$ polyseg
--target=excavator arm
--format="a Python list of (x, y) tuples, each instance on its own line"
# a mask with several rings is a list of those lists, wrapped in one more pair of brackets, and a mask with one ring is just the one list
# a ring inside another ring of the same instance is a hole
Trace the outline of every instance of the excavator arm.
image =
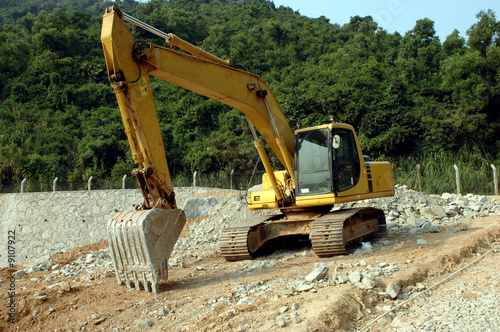
[[(154, 193), (157, 197), (145, 206), (151, 207), (160, 197), (167, 200), (168, 204), (175, 205), (171, 198), (172, 187), (161, 136), (149, 79), (150, 75), (161, 79), (240, 110), (258, 131), (283, 165), (289, 176), (293, 179), (294, 134), (272, 93), (259, 76), (234, 67), (229, 63), (192, 45), (172, 34), (166, 34), (151, 27), (120, 11), (117, 5), (109, 8), (104, 16), (101, 37), (109, 76), (116, 94), (135, 162), (139, 164), (139, 169), (153, 168), (158, 190), (163, 192)], [(143, 42), (137, 42), (124, 22), (124, 18), (166, 39), (171, 46), (183, 49), (188, 53)], [(262, 144), (255, 133), (254, 138), (260, 156), (267, 160)], [(269, 163), (265, 162), (267, 176), (273, 179), (274, 173)], [(276, 188), (277, 201), (281, 198), (276, 185), (272, 186)], [(146, 190), (145, 198), (152, 191)]]
[[(172, 34), (166, 34), (120, 11), (117, 5), (107, 9), (103, 17), (101, 37), (109, 79), (115, 93), (134, 161), (139, 166), (132, 173), (138, 181), (145, 200), (134, 212), (121, 212), (114, 216), (108, 225), (108, 236), (118, 282), (133, 287), (157, 291), (158, 281), (167, 279), (168, 259), (185, 223), (185, 213), (177, 208), (150, 82), (150, 75), (236, 108), (245, 114), (250, 125), (257, 149), (265, 167), (267, 176), (276, 197), (276, 208), (291, 203), (285, 192), (293, 193), (294, 181), (293, 161), (294, 149), (294, 135), (274, 96), (259, 76), (234, 67), (229, 63), (194, 46)], [(136, 40), (124, 22), (125, 19), (163, 37), (173, 47), (181, 48), (184, 52)], [(257, 129), (283, 165), (287, 174), (287, 183), (278, 183), (262, 143), (254, 129)]]

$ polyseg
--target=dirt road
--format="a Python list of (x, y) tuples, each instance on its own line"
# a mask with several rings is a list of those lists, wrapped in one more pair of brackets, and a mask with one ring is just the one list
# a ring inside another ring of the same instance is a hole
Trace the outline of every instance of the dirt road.
[[(0, 309), (0, 331), (293, 331), (320, 331), (341, 330), (354, 331), (368, 325), (375, 317), (444, 278), (491, 248), (500, 240), (500, 218), (496, 215), (441, 227), (439, 232), (413, 235), (409, 232), (390, 230), (388, 237), (351, 251), (349, 255), (321, 259), (314, 255), (307, 243), (272, 253), (254, 260), (229, 263), (220, 257), (216, 245), (208, 244), (196, 247), (178, 246), (171, 258), (170, 279), (160, 285), (160, 293), (156, 295), (118, 285), (107, 251), (107, 243), (100, 243), (53, 256), (45, 271), (34, 271), (15, 278), (15, 322), (11, 324), (8, 308), (12, 271), (4, 268), (0, 273), (0, 291), (2, 302)], [(430, 291), (431, 296), (424, 296), (385, 316), (370, 327), (371, 332), (404, 328), (411, 331), (425, 323), (412, 316), (413, 312), (440, 296), (440, 291), (447, 294), (457, 279), (452, 279), (438, 288)], [(492, 252), (473, 266), (482, 268), (480, 274), (469, 275), (475, 280), (465, 284), (474, 286), (457, 295), (455, 300), (476, 299), (483, 292), (493, 293), (493, 301), (500, 296), (498, 284), (492, 284), (491, 273), (498, 268), (498, 253)], [(308, 275), (317, 269), (327, 272), (325, 276), (308, 282)], [(470, 268), (456, 277), (466, 278)], [(488, 317), (485, 322), (498, 321), (498, 317)], [(182, 236), (189, 237), (189, 227)], [(193, 225), (200, 220), (188, 220)]]

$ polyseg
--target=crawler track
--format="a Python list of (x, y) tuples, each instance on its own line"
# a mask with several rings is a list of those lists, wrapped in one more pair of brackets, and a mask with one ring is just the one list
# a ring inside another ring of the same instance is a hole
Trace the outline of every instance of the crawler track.
[(310, 237), (314, 253), (321, 257), (327, 257), (335, 255), (346, 254), (348, 247), (352, 244), (377, 235), (385, 235), (386, 230), (385, 217), (382, 210), (370, 208), (355, 209), (343, 210), (329, 213), (314, 221), (311, 228)]
[[(371, 208), (358, 208), (327, 213), (314, 220), (305, 220), (307, 227), (297, 227), (297, 233), (287, 231), (285, 236), (294, 235), (309, 235), (313, 250), (318, 257), (326, 257), (337, 255), (346, 254), (349, 246), (375, 236), (384, 236), (386, 231), (385, 217), (382, 210)], [(277, 226), (277, 221), (272, 221), (270, 216), (251, 218), (241, 224), (226, 228), (222, 232), (220, 239), (220, 248), (222, 256), (229, 261), (252, 259), (252, 256), (262, 244), (271, 239), (271, 236), (276, 237), (272, 230), (273, 226)], [(252, 240), (260, 236), (258, 241)]]
[(250, 231), (256, 226), (264, 223), (272, 216), (260, 216), (258, 217), (251, 218), (240, 224), (230, 227), (225, 228), (222, 232), (219, 242), (219, 245), (222, 256), (229, 261), (234, 261), (252, 259), (251, 253), (249, 248), (248, 241)]
[(224, 229), (221, 234), (220, 241), (220, 250), (222, 255), (226, 260), (231, 261), (244, 260), (249, 259), (253, 259), (249, 252), (247, 243), (250, 227), (232, 227)]
[(346, 253), (346, 246), (347, 242), (344, 230), (344, 220), (353, 214), (349, 210), (345, 212), (334, 214), (328, 214), (314, 221), (311, 229), (310, 238), (314, 253), (319, 256), (323, 257), (344, 254)]

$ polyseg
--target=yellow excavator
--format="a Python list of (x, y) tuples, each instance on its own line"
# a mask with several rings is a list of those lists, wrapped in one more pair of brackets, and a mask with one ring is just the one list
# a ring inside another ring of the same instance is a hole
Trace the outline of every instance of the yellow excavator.
[[(267, 209), (280, 210), (281, 214), (255, 217), (223, 230), (220, 239), (220, 253), (228, 261), (251, 259), (259, 249), (277, 240), (292, 236), (308, 235), (314, 252), (321, 257), (343, 254), (351, 244), (376, 235), (383, 235), (386, 231), (384, 212), (374, 208), (361, 208), (332, 211), (332, 207), (337, 204), (394, 195), (394, 185), (392, 168), (389, 162), (373, 162), (363, 156), (356, 134), (352, 126), (334, 122), (293, 132), (275, 98), (262, 79), (183, 40), (171, 33), (165, 33), (123, 12), (116, 5), (106, 9), (103, 19), (101, 37), (109, 79), (117, 99), (133, 160), (139, 166), (131, 172), (137, 180), (145, 200), (135, 210), (117, 213), (108, 224), (108, 239), (118, 282), (127, 286), (157, 292), (159, 280), (167, 280), (169, 257), (186, 221), (185, 213), (177, 207), (149, 77), (153, 76), (238, 109), (246, 116), (253, 136), (255, 145), (265, 169), (262, 179), (262, 190), (251, 192), (248, 198), (248, 209)], [(136, 40), (124, 21), (134, 24), (166, 40), (170, 47), (164, 47)], [(273, 170), (259, 133), (282, 164), (283, 170)]]

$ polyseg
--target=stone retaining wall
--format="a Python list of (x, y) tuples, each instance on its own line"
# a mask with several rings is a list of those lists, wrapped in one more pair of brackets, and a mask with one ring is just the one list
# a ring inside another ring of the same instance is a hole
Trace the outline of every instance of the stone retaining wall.
[[(120, 189), (118, 190), (105, 190), (54, 192), (0, 194), (0, 268), (8, 266), (8, 236), (15, 232), (15, 243), (9, 248), (15, 250), (15, 264), (25, 265), (45, 261), (50, 255), (80, 246), (97, 242), (107, 238), (106, 224), (116, 212), (133, 210), (136, 205), (142, 202), (142, 195), (139, 189)], [(200, 216), (209, 214), (212, 207), (216, 205), (225, 194), (235, 193), (234, 191), (210, 188), (191, 187), (175, 189), (178, 206), (184, 209), (188, 218)]]

